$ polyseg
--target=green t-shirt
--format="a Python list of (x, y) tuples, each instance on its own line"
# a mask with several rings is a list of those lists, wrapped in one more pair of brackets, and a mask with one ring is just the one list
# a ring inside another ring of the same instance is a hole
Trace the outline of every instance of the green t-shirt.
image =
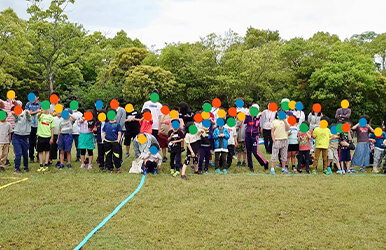
[(38, 119), (38, 124), (37, 135), (41, 137), (46, 138), (51, 137), (51, 128), (52, 128), (56, 126), (53, 116), (49, 114), (41, 114), (41, 115)]
[(332, 135), (329, 128), (322, 128), (318, 127), (314, 129), (313, 134), (315, 137), (315, 147), (318, 148), (324, 149), (328, 149), (329, 145), (329, 140)]

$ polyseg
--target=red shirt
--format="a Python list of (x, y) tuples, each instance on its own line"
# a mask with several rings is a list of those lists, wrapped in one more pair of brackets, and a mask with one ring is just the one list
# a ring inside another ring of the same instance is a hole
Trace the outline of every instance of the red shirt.
[(299, 131), (298, 134), (299, 139), (300, 137), (299, 144), (299, 151), (306, 151), (311, 149), (310, 138), (308, 138), (308, 136), (310, 133), (311, 132), (303, 133)]
[(152, 134), (152, 127), (153, 121), (151, 121), (153, 120), (149, 121), (144, 120), (140, 122), (140, 133), (145, 133)]

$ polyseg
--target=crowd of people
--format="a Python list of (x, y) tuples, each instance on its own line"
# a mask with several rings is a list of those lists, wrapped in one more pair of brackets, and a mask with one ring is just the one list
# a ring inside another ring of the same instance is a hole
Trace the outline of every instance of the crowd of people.
[[(15, 156), (14, 167), (17, 174), (22, 174), (22, 157), (24, 171), (29, 172), (29, 163), (39, 162), (38, 172), (45, 172), (57, 160), (55, 166), (60, 169), (71, 168), (71, 150), (76, 147), (76, 162), (80, 162), (80, 168), (93, 169), (94, 148), (98, 151), (96, 161), (101, 171), (120, 173), (123, 160), (130, 158), (130, 148), (133, 143), (135, 163), (139, 163), (143, 174), (151, 173), (156, 174), (163, 163), (170, 161), (170, 175), (187, 179), (186, 171), (190, 166), (195, 174), (202, 174), (209, 171), (209, 165), (213, 166), (217, 174), (226, 174), (236, 158), (238, 167), (248, 167), (250, 171), (254, 172), (253, 155), (263, 168), (272, 174), (276, 172), (275, 167), (280, 167), (283, 174), (307, 172), (315, 175), (319, 159), (322, 154), (324, 174), (329, 175), (335, 170), (337, 174), (366, 172), (365, 168), (373, 164), (372, 172), (379, 173), (382, 162), (386, 154), (386, 134), (383, 130), (386, 122), (386, 112), (383, 124), (383, 129), (370, 127), (370, 117), (364, 114), (358, 123), (350, 121), (351, 109), (346, 105), (337, 109), (335, 117), (336, 123), (330, 124), (330, 118), (322, 114), (321, 109), (316, 108), (306, 117), (301, 102), (291, 105), (289, 99), (282, 99), (279, 108), (274, 102), (268, 103), (268, 108), (261, 112), (259, 104), (251, 103), (246, 104), (240, 98), (234, 106), (226, 109), (208, 100), (203, 102), (203, 110), (192, 112), (187, 103), (182, 101), (177, 108), (171, 108), (166, 104), (159, 103), (157, 98), (145, 102), (141, 111), (134, 109), (134, 102), (127, 102), (123, 108), (116, 100), (110, 100), (108, 109), (104, 109), (103, 101), (98, 99), (93, 110), (80, 113), (78, 104), (65, 108), (60, 103), (60, 93), (52, 93), (48, 104), (40, 101), (38, 91), (34, 91), (28, 96), (29, 101), (24, 107), (17, 97), (16, 92), (13, 90), (6, 100), (0, 100), (0, 171), (4, 171), (6, 166), (11, 165), (8, 159), (9, 146), (12, 141)], [(258, 152), (261, 142), (271, 159), (266, 159)], [(158, 91), (154, 90), (151, 94), (158, 97)], [(187, 155), (182, 160), (182, 154), (185, 150)], [(386, 162), (382, 171), (386, 174)], [(357, 138), (355, 146), (354, 139), (354, 131)], [(351, 151), (355, 152), (351, 158)]]

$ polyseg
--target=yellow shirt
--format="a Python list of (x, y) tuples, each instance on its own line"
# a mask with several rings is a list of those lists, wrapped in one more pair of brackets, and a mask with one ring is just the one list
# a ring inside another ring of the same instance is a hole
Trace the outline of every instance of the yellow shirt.
[(325, 128), (323, 129), (319, 127), (318, 127), (314, 129), (313, 134), (315, 137), (315, 147), (317, 148), (328, 149), (329, 145), (329, 140), (332, 135), (329, 128)]
[(285, 125), (284, 121), (276, 119), (271, 124), (271, 128), (274, 129), (274, 139), (277, 140), (283, 140), (288, 139), (288, 131), (285, 130)]

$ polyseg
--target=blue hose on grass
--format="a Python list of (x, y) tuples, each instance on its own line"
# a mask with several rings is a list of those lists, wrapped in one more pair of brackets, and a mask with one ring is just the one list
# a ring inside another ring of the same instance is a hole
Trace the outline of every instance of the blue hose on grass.
[(93, 230), (88, 234), (78, 246), (74, 248), (74, 250), (78, 250), (85, 245), (88, 240), (101, 228), (120, 210), (136, 193), (140, 190), (143, 185), (145, 179), (145, 175), (143, 175), (140, 183), (136, 190), (127, 198), (118, 205), (112, 213), (108, 216)]

